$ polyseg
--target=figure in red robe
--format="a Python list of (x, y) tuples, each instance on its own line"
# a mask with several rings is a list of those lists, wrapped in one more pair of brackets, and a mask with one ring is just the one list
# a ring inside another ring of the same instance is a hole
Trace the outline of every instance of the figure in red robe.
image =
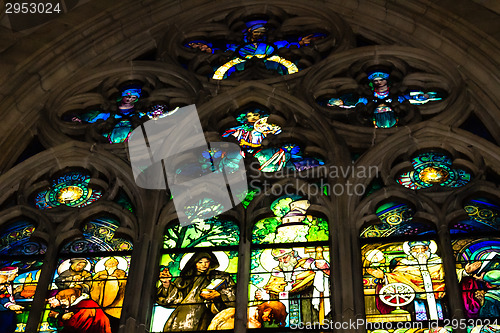
[(80, 290), (76, 289), (65, 289), (57, 292), (56, 299), (60, 302), (63, 312), (53, 311), (48, 316), (58, 318), (59, 322), (59, 326), (63, 328), (61, 332), (66, 333), (111, 333), (110, 322), (104, 312), (95, 301), (88, 299), (88, 294), (80, 295)]

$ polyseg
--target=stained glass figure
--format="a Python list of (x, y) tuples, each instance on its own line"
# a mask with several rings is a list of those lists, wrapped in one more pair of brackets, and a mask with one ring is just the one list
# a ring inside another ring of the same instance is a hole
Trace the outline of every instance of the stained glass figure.
[(329, 98), (325, 100), (318, 100), (319, 104), (325, 105), (329, 107), (336, 107), (344, 109), (350, 109), (354, 108), (359, 104), (369, 105), (371, 109), (374, 128), (391, 128), (397, 125), (399, 118), (395, 107), (400, 104), (406, 101), (413, 105), (422, 105), (431, 102), (441, 101), (444, 97), (444, 94), (432, 91), (425, 92), (420, 90), (410, 89), (406, 93), (398, 94), (391, 93), (390, 89), (391, 85), (390, 75), (386, 72), (380, 71), (374, 71), (367, 73), (372, 95), (366, 96), (360, 96), (354, 93), (345, 93), (339, 96)]
[(443, 153), (427, 152), (429, 153), (422, 153), (411, 160), (414, 171), (404, 172), (399, 175), (396, 180), (399, 184), (413, 190), (417, 190), (434, 186), (440, 186), (450, 188), (457, 188), (466, 185), (472, 178), (471, 174), (464, 170), (452, 168), (452, 159)]
[(286, 144), (278, 148), (267, 148), (257, 151), (254, 156), (258, 160), (260, 165), (259, 170), (266, 172), (274, 172), (286, 169), (301, 171), (323, 165), (325, 164), (321, 159), (312, 157), (302, 157), (301, 146), (294, 144)]
[(49, 209), (62, 205), (79, 208), (92, 204), (102, 197), (102, 191), (89, 187), (90, 177), (89, 175), (84, 173), (73, 171), (53, 179), (51, 188), (48, 190), (42, 191), (37, 194), (35, 198), (35, 206), (39, 209)]
[(417, 240), (413, 241), (369, 244), (362, 246), (363, 278), (366, 318), (368, 322), (386, 322), (438, 320), (443, 319), (447, 311), (443, 298), (445, 294), (444, 273), (441, 257), (439, 255), (436, 242), (432, 240)]
[[(322, 323), (330, 314), (331, 308), (329, 300), (330, 292), (329, 280), (330, 270), (330, 255), (327, 241), (329, 236), (327, 222), (323, 219), (306, 214), (311, 202), (298, 196), (284, 196), (274, 201), (270, 207), (275, 216), (258, 221), (254, 227), (252, 237), (253, 248), (251, 256), (251, 271), (249, 291), (249, 297), (250, 301), (248, 311), (250, 318), (260, 310), (268, 309), (274, 319), (267, 321), (257, 318), (248, 322), (248, 328), (269, 327), (287, 327), (301, 323)], [(310, 246), (298, 246), (305, 243), (310, 242)]]
[(150, 119), (156, 120), (167, 116), (177, 111), (178, 107), (171, 110), (164, 104), (154, 104), (144, 109), (136, 109), (136, 104), (142, 96), (142, 87), (137, 85), (131, 85), (123, 88), (120, 92), (120, 96), (116, 101), (116, 111), (104, 110), (95, 107), (83, 112), (71, 112), (63, 116), (63, 120), (85, 124), (95, 124), (99, 122), (106, 122), (106, 126), (107, 130), (102, 131), (101, 135), (108, 139), (108, 142), (112, 144), (127, 142), (133, 129), (141, 123)]
[(461, 234), (496, 231), (500, 229), (500, 207), (486, 199), (482, 198), (478, 198), (469, 201), (464, 207), (464, 209), (469, 216), (468, 220), (458, 222), (453, 224), (453, 225), (450, 229), (450, 233), (455, 234)]
[(465, 238), (452, 241), (452, 245), (455, 256), (457, 277), (462, 291), (462, 297), (465, 308), (465, 314), (467, 318), (487, 318), (498, 319), (500, 316), (500, 238), (483, 238), (477, 239)]
[(300, 70), (296, 63), (279, 55), (277, 51), (284, 48), (299, 48), (310, 45), (313, 41), (325, 38), (327, 34), (321, 33), (313, 33), (304, 35), (297, 38), (290, 37), (285, 40), (270, 41), (269, 34), (272, 30), (267, 20), (258, 20), (245, 21), (246, 28), (242, 32), (242, 42), (238, 43), (227, 43), (219, 48), (214, 46), (215, 43), (203, 40), (196, 40), (188, 41), (184, 46), (206, 53), (212, 54), (219, 50), (227, 54), (231, 54), (230, 60), (214, 69), (213, 79), (219, 80), (226, 79), (236, 72), (243, 71), (248, 68), (249, 60), (254, 62), (258, 59), (264, 66), (268, 70), (284, 75), (296, 73)]
[(241, 125), (229, 129), (224, 132), (222, 136), (225, 137), (231, 136), (235, 137), (241, 147), (248, 153), (254, 152), (256, 148), (259, 148), (264, 138), (270, 134), (277, 135), (281, 133), (281, 128), (277, 125), (268, 123), (269, 114), (262, 110), (256, 108), (240, 114), (237, 118), (237, 121), (241, 123)]
[(43, 255), (46, 251), (46, 245), (42, 243), (35, 241), (30, 238), (35, 229), (34, 225), (25, 221), (19, 221), (8, 225), (0, 230), (0, 320), (2, 332), (24, 332), (39, 279), (43, 262)]
[(60, 257), (47, 300), (46, 307), (39, 328), (39, 332), (50, 332), (69, 331), (77, 333), (98, 332), (117, 333), (122, 309), (130, 263), (130, 253), (133, 245), (127, 240), (117, 238), (114, 234), (119, 225), (116, 220), (109, 218), (97, 218), (85, 224), (82, 231), (84, 236), (67, 244), (62, 248)]
[[(160, 262), (159, 280), (156, 285), (157, 292), (150, 331), (155, 332), (188, 331), (196, 331), (218, 329), (233, 329), (225, 325), (219, 324), (235, 312), (236, 274), (238, 267), (238, 256), (239, 230), (237, 225), (231, 221), (214, 218), (209, 220), (202, 221), (183, 227), (177, 225), (167, 228), (164, 238), (164, 253)], [(220, 250), (214, 251), (214, 246)], [(178, 251), (184, 249), (183, 253)]]
[(381, 223), (374, 224), (366, 227), (361, 231), (360, 237), (364, 238), (383, 237), (391, 237), (402, 236), (434, 234), (436, 233), (435, 228), (430, 225), (413, 221), (414, 210), (406, 204), (395, 202), (391, 202), (380, 206), (377, 210), (376, 213), (379, 218)]

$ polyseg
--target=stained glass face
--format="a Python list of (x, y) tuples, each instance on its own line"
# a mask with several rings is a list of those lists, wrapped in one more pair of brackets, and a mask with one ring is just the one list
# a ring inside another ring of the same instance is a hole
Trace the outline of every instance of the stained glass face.
[(283, 39), (269, 38), (270, 35), (274, 35), (274, 28), (264, 19), (257, 19), (245, 22), (246, 28), (241, 31), (241, 42), (230, 43), (221, 43), (220, 41), (192, 40), (186, 42), (184, 46), (205, 53), (212, 54), (217, 50), (221, 51), (226, 54), (230, 54), (230, 60), (225, 62), (221, 62), (214, 70), (212, 78), (218, 80), (226, 79), (235, 73), (243, 71), (257, 64), (263, 67), (267, 71), (282, 75), (286, 75), (296, 73), (301, 69), (294, 59), (288, 59), (277, 54), (283, 54), (277, 50), (290, 48), (297, 49), (303, 47), (307, 47), (315, 41), (325, 38), (328, 35), (319, 32), (307, 33), (301, 36), (290, 36)]
[(458, 222), (453, 224), (453, 225), (450, 229), (450, 233), (455, 234), (473, 233), (482, 232), (489, 232), (497, 230), (500, 228), (500, 207), (496, 205), (488, 200), (483, 198), (470, 200), (464, 207), (464, 209), (469, 216), (468, 220)]
[[(252, 250), (251, 261), (251, 270), (249, 292), (249, 316), (255, 316), (254, 320), (248, 322), (248, 328), (281, 327), (292, 327), (301, 323), (322, 323), (330, 315), (331, 307), (329, 299), (330, 295), (329, 277), (330, 273), (330, 253), (327, 244), (329, 237), (328, 225), (326, 220), (311, 215), (307, 213), (311, 204), (308, 200), (298, 196), (285, 196), (275, 200), (270, 207), (275, 216), (260, 220), (254, 226), (252, 237), (252, 243), (261, 246)], [(258, 313), (263, 311), (270, 311), (272, 320), (266, 321), (259, 318)], [(310, 246), (294, 246), (294, 243), (316, 242)], [(266, 244), (283, 244), (279, 247), (267, 248)]]
[(363, 276), (366, 316), (368, 322), (394, 322), (435, 320), (442, 319), (446, 316), (447, 310), (444, 298), (445, 294), (444, 273), (442, 261), (438, 251), (436, 242), (432, 240), (397, 242), (387, 243), (367, 244), (362, 247)]
[(452, 168), (452, 159), (444, 154), (431, 152), (427, 153), (424, 153), (412, 159), (412, 165), (415, 170), (402, 173), (397, 177), (396, 181), (401, 185), (414, 190), (436, 186), (451, 188), (457, 188), (466, 185), (472, 178), (471, 174), (464, 170)]
[(496, 319), (500, 317), (500, 300), (499, 296), (500, 276), (500, 238), (486, 238), (476, 239), (466, 238), (454, 240), (452, 244), (456, 262), (456, 270), (459, 283), (465, 308), (465, 314), (467, 318), (494, 318)]
[(391, 202), (381, 206), (377, 209), (376, 213), (379, 218), (381, 223), (379, 223), (368, 226), (362, 230), (360, 237), (364, 238), (381, 237), (392, 237), (406, 235), (406, 236), (415, 235), (436, 234), (435, 229), (430, 225), (423, 223), (413, 221), (414, 210), (408, 205), (396, 202)]
[(432, 102), (440, 101), (445, 97), (444, 93), (433, 91), (425, 91), (414, 89), (407, 90), (405, 93), (395, 94), (391, 93), (390, 89), (391, 85), (391, 79), (388, 72), (380, 71), (373, 71), (365, 74), (368, 76), (368, 84), (371, 89), (371, 94), (361, 96), (352, 92), (348, 92), (335, 96), (322, 97), (318, 99), (318, 103), (323, 106), (341, 109), (352, 109), (359, 105), (366, 105), (372, 114), (372, 120), (374, 128), (391, 128), (397, 126), (399, 119), (393, 107), (405, 102), (414, 105), (423, 105)]
[[(87, 223), (82, 228), (83, 237), (68, 243), (61, 249), (56, 271), (53, 278), (44, 312), (39, 327), (39, 332), (50, 332), (69, 331), (77, 333), (84, 333), (89, 331), (117, 333), (120, 319), (130, 265), (132, 245), (129, 241), (115, 237), (115, 231), (120, 226), (118, 222), (110, 218), (97, 218)], [(107, 255), (106, 252), (113, 252), (113, 255)]]
[(277, 148), (267, 148), (257, 151), (254, 156), (259, 162), (260, 166), (259, 170), (266, 172), (274, 172), (286, 169), (301, 171), (323, 165), (325, 164), (321, 159), (312, 157), (306, 157), (302, 156), (301, 147), (295, 144), (287, 144)]
[(79, 208), (84, 207), (98, 200), (102, 195), (102, 191), (89, 187), (90, 175), (79, 172), (69, 172), (52, 180), (52, 185), (50, 189), (38, 193), (35, 198), (35, 206), (39, 209), (48, 209), (63, 205), (70, 207), (75, 207)]
[(34, 225), (25, 221), (20, 221), (8, 225), (0, 230), (0, 321), (2, 328), (5, 332), (25, 332), (25, 328), (39, 280), (43, 263), (43, 255), (46, 250), (46, 245), (30, 239), (30, 237), (35, 229)]

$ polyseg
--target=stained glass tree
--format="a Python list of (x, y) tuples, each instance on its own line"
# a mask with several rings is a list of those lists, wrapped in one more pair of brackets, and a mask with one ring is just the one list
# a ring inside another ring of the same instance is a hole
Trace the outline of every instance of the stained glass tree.
[(83, 237), (66, 243), (61, 249), (56, 270), (52, 282), (45, 310), (40, 323), (39, 332), (58, 332), (62, 330), (85, 333), (89, 329), (101, 332), (117, 332), (123, 304), (130, 264), (132, 245), (128, 240), (115, 237), (115, 231), (120, 225), (115, 219), (107, 217), (100, 217), (92, 220), (84, 225), (82, 231)]
[(221, 319), (230, 318), (232, 313), (234, 320), (236, 287), (236, 276), (238, 261), (239, 228), (234, 222), (218, 217), (206, 220), (199, 220), (189, 226), (172, 225), (167, 228), (164, 235), (163, 252), (160, 263), (159, 279), (156, 285), (156, 301), (153, 312), (150, 331), (155, 332), (188, 331), (195, 331), (219, 329), (231, 329), (235, 326), (232, 321), (221, 323)]
[(30, 238), (35, 230), (35, 226), (27, 221), (21, 220), (9, 224), (0, 228), (0, 323), (4, 332), (25, 332), (25, 328), (28, 318), (43, 264), (43, 258), (46, 251), (46, 245)]
[(251, 273), (249, 291), (249, 316), (256, 312), (270, 309), (272, 316), (270, 321), (259, 321), (249, 325), (249, 328), (271, 327), (287, 327), (301, 323), (322, 323), (331, 316), (329, 275), (330, 271), (330, 254), (327, 241), (329, 236), (328, 225), (325, 219), (311, 215), (307, 213), (310, 206), (309, 200), (296, 196), (285, 196), (275, 200), (270, 207), (275, 215), (256, 222), (253, 229), (252, 240)]

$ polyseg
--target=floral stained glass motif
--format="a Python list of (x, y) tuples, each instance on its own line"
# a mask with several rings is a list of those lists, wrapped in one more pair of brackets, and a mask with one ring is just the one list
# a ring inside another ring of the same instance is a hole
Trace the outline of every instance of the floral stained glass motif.
[(83, 237), (70, 242), (62, 248), (56, 271), (53, 278), (44, 313), (39, 326), (39, 332), (50, 332), (69, 331), (77, 333), (96, 332), (107, 332), (116, 333), (118, 330), (130, 265), (132, 245), (129, 241), (115, 237), (115, 232), (120, 223), (110, 218), (97, 218), (85, 224), (82, 231)]
[(406, 101), (413, 105), (422, 105), (430, 102), (441, 101), (445, 96), (441, 93), (431, 91), (427, 92), (413, 89), (401, 94), (394, 94), (390, 92), (391, 82), (389, 73), (378, 71), (368, 72), (369, 85), (373, 94), (369, 96), (359, 96), (353, 93), (349, 93), (343, 94), (337, 97), (333, 97), (326, 100), (326, 106), (331, 107), (336, 107), (344, 109), (350, 109), (354, 108), (359, 104), (369, 105), (371, 108), (373, 124), (375, 128), (391, 128), (396, 126), (399, 121), (395, 106)]
[(452, 242), (453, 251), (455, 255), (457, 276), (462, 293), (462, 297), (465, 309), (465, 314), (467, 318), (485, 318), (498, 319), (500, 316), (500, 238), (484, 238), (476, 239), (466, 238), (464, 239), (457, 239)]
[(431, 226), (426, 224), (412, 221), (415, 212), (412, 208), (405, 204), (395, 202), (391, 202), (380, 206), (377, 210), (376, 213), (381, 223), (370, 225), (363, 229), (360, 235), (361, 238), (384, 237), (389, 237), (417, 235), (434, 234), (436, 233), (435, 229)]
[(46, 245), (31, 239), (30, 238), (35, 229), (34, 225), (25, 221), (19, 221), (8, 225), (0, 230), (0, 321), (2, 328), (5, 332), (24, 332), (39, 279), (43, 262), (43, 255), (46, 251)]
[(228, 43), (219, 47), (214, 43), (202, 40), (193, 40), (186, 43), (186, 47), (196, 49), (206, 53), (215, 53), (219, 50), (231, 54), (232, 59), (214, 69), (213, 79), (219, 80), (226, 79), (234, 73), (247, 69), (250, 60), (254, 61), (259, 60), (267, 70), (275, 72), (281, 75), (293, 74), (300, 70), (296, 63), (277, 54), (279, 49), (288, 48), (299, 48), (310, 45), (313, 41), (325, 38), (327, 34), (321, 33), (315, 33), (309, 34), (296, 38), (288, 38), (285, 40), (269, 41), (269, 34), (272, 30), (267, 20), (252, 20), (245, 23), (246, 27), (242, 32), (243, 42), (235, 44)]
[(427, 153), (423, 153), (412, 159), (413, 171), (401, 173), (396, 179), (399, 184), (410, 189), (415, 190), (435, 186), (439, 186), (451, 188), (457, 188), (466, 185), (472, 178), (471, 174), (464, 170), (460, 169), (453, 169), (451, 158), (444, 154), (438, 153), (431, 152)]
[(93, 203), (103, 196), (101, 191), (89, 187), (90, 176), (86, 174), (78, 172), (69, 172), (59, 177), (53, 179), (51, 188), (48, 190), (42, 191), (37, 194), (35, 198), (35, 206), (39, 209), (47, 209), (54, 208), (61, 205), (65, 205), (71, 207), (81, 208)]
[(457, 222), (450, 229), (450, 233), (455, 234), (460, 234), (482, 232), (490, 232), (500, 229), (500, 207), (496, 205), (488, 200), (483, 198), (470, 200), (464, 207), (464, 209), (469, 216), (468, 220)]
[(132, 250), (132, 244), (127, 240), (115, 237), (114, 236), (115, 231), (119, 227), (119, 223), (115, 220), (110, 218), (97, 218), (92, 221), (85, 224), (82, 231), (83, 235), (83, 238), (72, 241), (68, 243), (61, 249), (61, 253), (70, 254), (77, 254), (112, 251), (127, 251)]
[(107, 111), (94, 108), (83, 112), (71, 112), (62, 118), (67, 121), (76, 122), (83, 124), (95, 124), (99, 122), (105, 122), (104, 130), (101, 130), (101, 135), (107, 138), (108, 142), (112, 144), (127, 142), (131, 134), (132, 130), (143, 122), (150, 119), (157, 119), (165, 117), (177, 111), (178, 107), (169, 111), (167, 106), (163, 104), (154, 104), (143, 110), (136, 109), (136, 104), (141, 97), (142, 91), (142, 87), (135, 85), (124, 87), (120, 92), (120, 96), (116, 101), (116, 111), (107, 110)]
[[(270, 207), (275, 216), (263, 219), (256, 223), (253, 230), (252, 239), (254, 246), (251, 256), (251, 271), (249, 291), (249, 297), (250, 301), (248, 311), (250, 317), (258, 312), (267, 310), (271, 312), (273, 320), (267, 321), (257, 320), (248, 324), (248, 328), (273, 327), (287, 327), (301, 323), (322, 323), (330, 314), (331, 308), (329, 300), (330, 292), (329, 280), (330, 270), (330, 255), (327, 243), (329, 236), (327, 220), (307, 214), (310, 205), (309, 201), (298, 196), (284, 196), (274, 201)], [(298, 246), (310, 242), (310, 246)]]
[[(238, 258), (239, 228), (234, 222), (217, 218), (205, 220), (183, 227), (176, 225), (167, 228), (164, 238), (163, 253), (160, 263), (159, 279), (156, 285), (157, 293), (150, 330), (152, 332), (195, 331), (219, 329), (232, 329), (231, 323), (220, 324), (226, 319), (234, 317), (236, 289), (236, 274), (238, 267)], [(211, 249), (218, 247), (217, 252)], [(184, 249), (183, 253), (178, 251)]]
[(363, 276), (366, 316), (368, 322), (396, 322), (437, 320), (442, 319), (446, 316), (447, 310), (444, 300), (445, 290), (443, 265), (435, 240), (418, 240), (414, 241), (368, 244), (362, 247)]

